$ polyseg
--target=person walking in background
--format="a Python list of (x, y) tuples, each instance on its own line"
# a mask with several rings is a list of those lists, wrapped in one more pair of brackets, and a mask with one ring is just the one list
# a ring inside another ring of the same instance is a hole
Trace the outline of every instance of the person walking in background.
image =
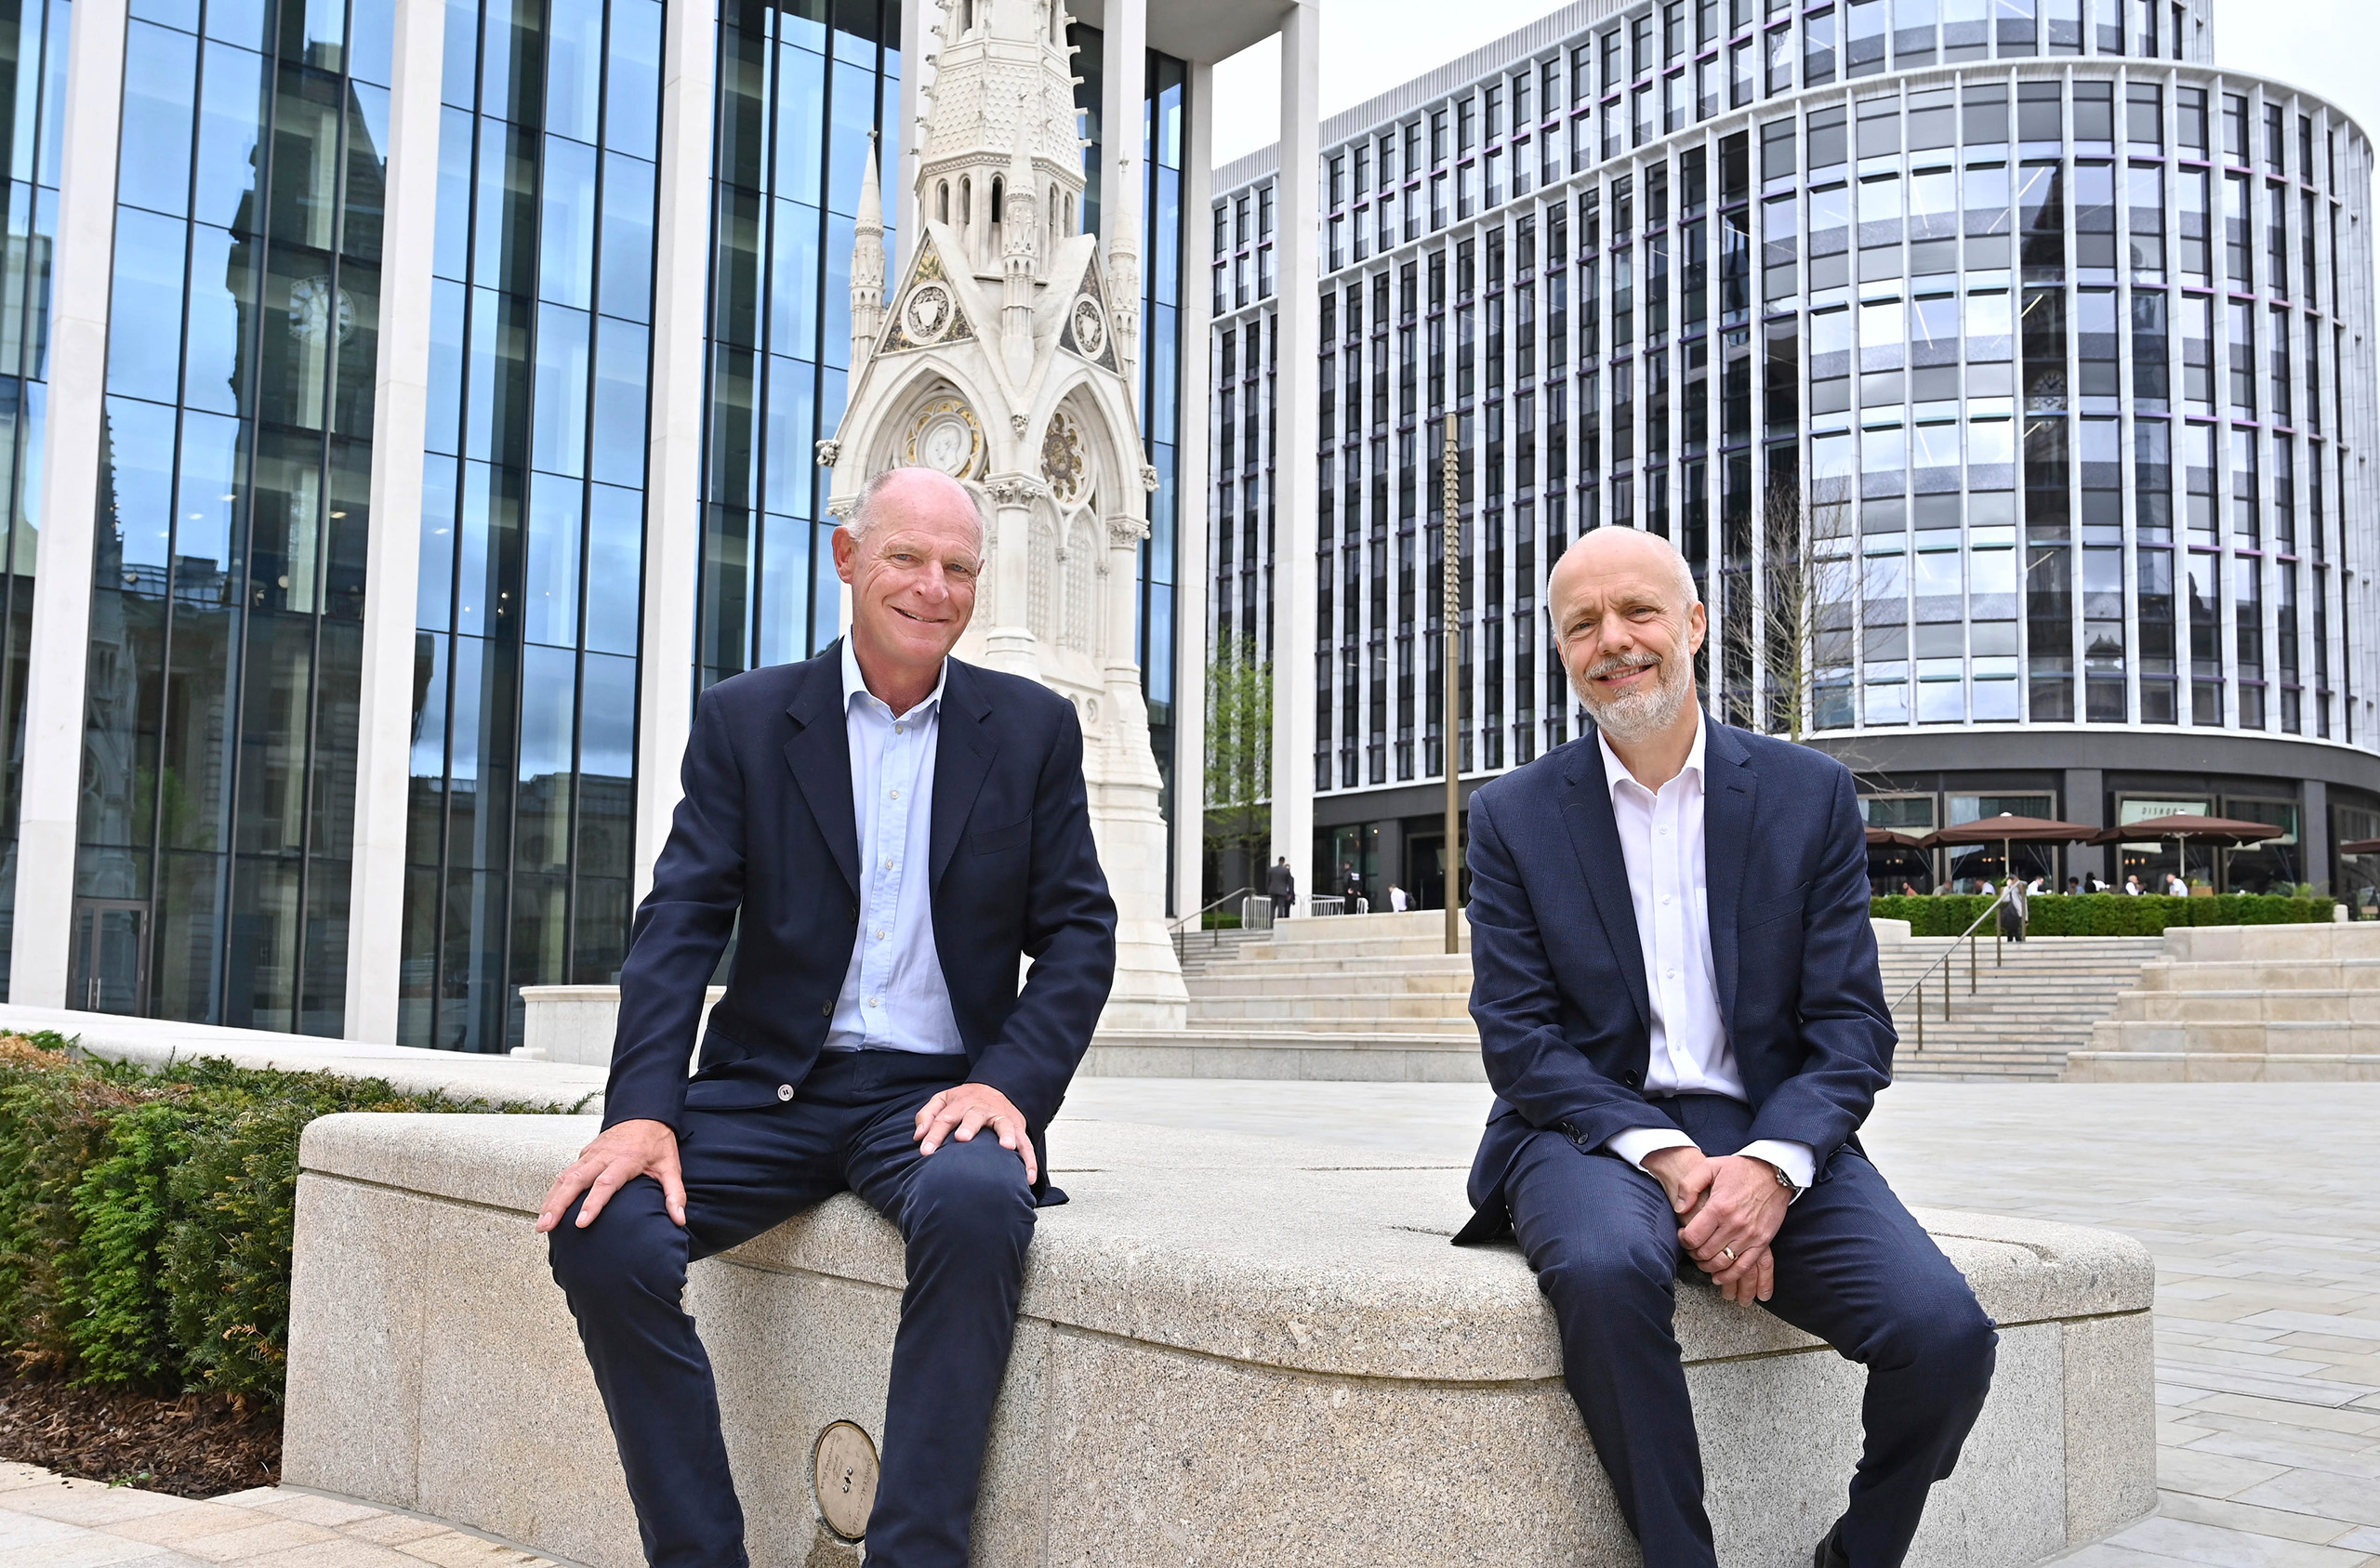
[(1294, 876), (1285, 855), (1267, 870), (1266, 891), (1272, 903), (1276, 920), (1289, 917), (1295, 896)]
[(1408, 893), (1399, 886), (1392, 883), (1389, 889), (1392, 912), (1401, 914), (1408, 911), (1409, 901)]
[(2029, 889), (2022, 879), (2011, 875), (2006, 880), (1999, 912), (2000, 929), (2003, 937), (2014, 942), (2024, 942), (2025, 924), (2029, 916)]

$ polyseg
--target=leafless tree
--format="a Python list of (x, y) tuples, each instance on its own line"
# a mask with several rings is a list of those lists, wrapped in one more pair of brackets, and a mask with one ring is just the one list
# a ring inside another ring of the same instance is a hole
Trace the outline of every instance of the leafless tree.
[(1720, 630), (1725, 666), (1732, 672), (1729, 710), (1739, 723), (1756, 714), (1760, 730), (1799, 743), (1818, 731), (1849, 723), (1854, 629), (1862, 568), (1849, 496), (1835, 483), (1806, 499), (1794, 474), (1773, 476), (1763, 496), (1750, 583), (1732, 595)]

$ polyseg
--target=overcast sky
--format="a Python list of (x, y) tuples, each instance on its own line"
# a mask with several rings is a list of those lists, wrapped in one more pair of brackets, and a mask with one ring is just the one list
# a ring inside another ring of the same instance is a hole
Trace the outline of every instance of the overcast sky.
[[(1321, 112), (1327, 117), (1489, 42), (1560, 7), (1558, 0), (1322, 0)], [(2219, 63), (2269, 76), (2323, 95), (2353, 115), (2370, 131), (2380, 131), (2380, 5), (2372, 0), (2215, 0), (2215, 55)], [(1219, 165), (1276, 140), (1278, 125), (1278, 46), (1270, 41), (1217, 66), (1212, 157)]]

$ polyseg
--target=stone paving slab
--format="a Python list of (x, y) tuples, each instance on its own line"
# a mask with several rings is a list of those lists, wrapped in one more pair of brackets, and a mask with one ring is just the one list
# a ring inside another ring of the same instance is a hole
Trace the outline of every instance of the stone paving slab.
[(60, 1476), (32, 1465), (0, 1464), (0, 1568), (567, 1568), (571, 1565), (432, 1520), (291, 1489), (266, 1487), (203, 1502)]
[[(2137, 1238), (2157, 1257), (2161, 1509), (2157, 1516), (2057, 1561), (2069, 1568), (2380, 1568), (2380, 1207), (2369, 1196), (2380, 1184), (2380, 1084), (1962, 1084), (1902, 1081), (1884, 1094), (1862, 1140), (1906, 1200), (2111, 1228)], [(1066, 1119), (1101, 1119), (1260, 1133), (1382, 1151), (1465, 1171), (1491, 1096), (1477, 1085), (1078, 1079), (1051, 1140), (1053, 1164), (1064, 1166)]]

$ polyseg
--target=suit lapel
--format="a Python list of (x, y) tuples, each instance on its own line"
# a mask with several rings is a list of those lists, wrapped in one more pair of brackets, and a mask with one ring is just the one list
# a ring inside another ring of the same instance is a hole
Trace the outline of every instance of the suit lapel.
[(993, 710), (972, 667), (953, 658), (947, 661), (936, 749), (930, 844), (930, 887), (937, 888), (953, 856), (962, 830), (997, 753), (998, 744), (989, 722)]
[(856, 827), (848, 735), (841, 698), (841, 653), (840, 641), (808, 663), (805, 678), (787, 711), (796, 730), (783, 749), (786, 760), (839, 869), (854, 895), (859, 891)]
[(1565, 773), (1566, 792), (1562, 810), (1576, 858), (1609, 941), (1641, 1024), (1648, 1038), (1651, 1016), (1640, 936), (1637, 930), (1625, 859), (1618, 835), (1600, 745), (1590, 737), (1574, 745), (1575, 758)]
[(1732, 1038), (1739, 972), (1738, 918), (1741, 905), (1743, 872), (1752, 839), (1756, 804), (1757, 775), (1748, 765), (1747, 755), (1733, 731), (1706, 718), (1704, 824), (1707, 908), (1715, 981), (1724, 1021)]

